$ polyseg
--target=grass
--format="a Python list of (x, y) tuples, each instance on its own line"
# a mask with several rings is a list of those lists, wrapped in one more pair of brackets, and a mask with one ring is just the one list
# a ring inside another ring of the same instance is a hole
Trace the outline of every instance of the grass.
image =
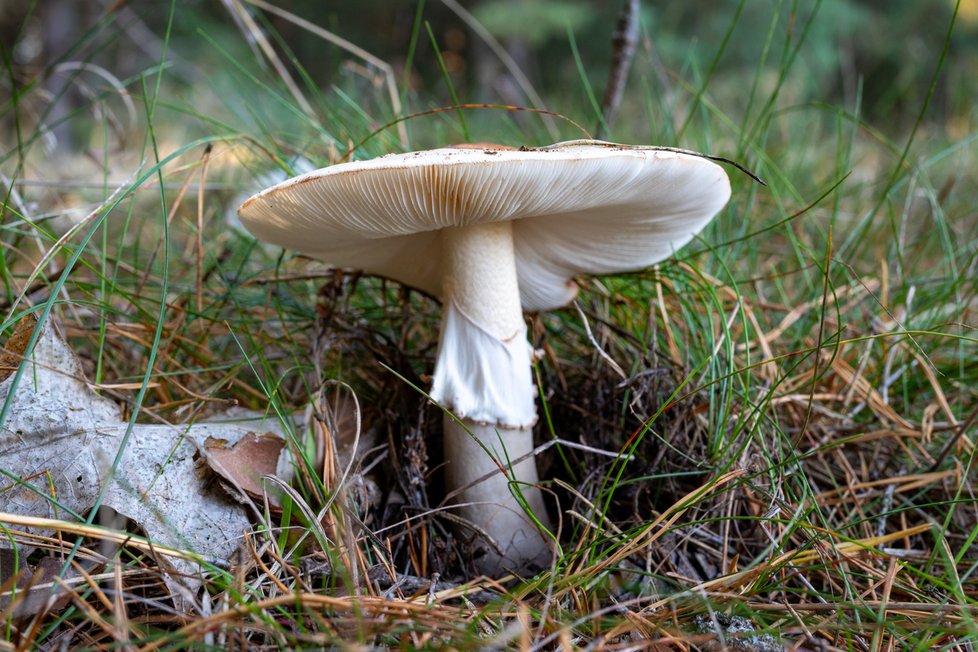
[[(542, 391), (539, 442), (558, 439), (588, 447), (551, 446), (538, 460), (559, 524), (560, 555), (551, 570), (515, 582), (475, 577), (440, 502), (439, 415), (411, 385), (426, 388), (436, 344), (439, 307), (427, 297), (373, 277), (327, 270), (304, 258), (257, 244), (224, 218), (262, 173), (295, 171), (297, 155), (322, 164), (394, 151), (472, 138), (515, 145), (548, 143), (546, 125), (530, 112), (473, 108), (426, 113), (371, 135), (397, 118), (382, 76), (342, 50), (330, 50), (339, 71), (330, 85), (263, 11), (251, 14), (283, 63), (278, 69), (225, 25), (179, 29), (191, 16), (173, 4), (159, 21), (157, 58), (136, 72), (114, 71), (137, 111), (131, 128), (125, 100), (96, 71), (98, 48), (122, 47), (134, 26), (111, 13), (84, 32), (65, 58), (92, 63), (58, 78), (52, 92), (5, 51), (0, 166), (5, 194), (0, 239), (4, 339), (28, 313), (60, 321), (88, 376), (136, 422), (189, 423), (237, 405), (280, 416), (297, 436), (292, 448), (303, 470), (281, 513), (260, 510), (237, 559), (210, 564), (202, 591), (181, 597), (164, 581), (167, 555), (140, 545), (98, 546), (136, 524), (109, 529), (62, 522), (43, 539), (68, 583), (60, 605), (17, 617), (5, 606), (6, 639), (15, 646), (174, 648), (324, 646), (349, 642), (419, 648), (451, 647), (781, 649), (968, 649), (978, 637), (974, 447), (978, 409), (978, 238), (974, 113), (942, 115), (934, 105), (959, 106), (939, 80), (961, 74), (948, 50), (962, 26), (945, 23), (916, 95), (894, 99), (894, 120), (863, 115), (861, 94), (828, 100), (805, 78), (817, 30), (831, 24), (831, 2), (806, 14), (798, 3), (772, 2), (759, 31), (743, 5), (732, 5), (717, 40), (669, 57), (641, 49), (613, 138), (693, 148), (733, 158), (765, 179), (766, 187), (730, 168), (734, 199), (710, 227), (669, 262), (621, 277), (584, 279), (577, 306), (530, 318), (534, 344), (546, 353), (536, 369)], [(417, 94), (398, 88), (404, 114), (468, 101), (444, 63), (420, 46), (440, 42), (421, 8), (412, 14), (413, 69), (434, 82)], [(330, 447), (349, 447), (349, 401), (354, 394), (362, 411), (361, 447), (348, 475), (343, 464), (312, 470), (315, 442), (290, 416), (310, 404), (335, 410)], [(573, 79), (555, 91), (551, 106), (582, 125), (597, 123), (583, 43), (577, 34), (560, 65)], [(80, 147), (48, 153), (43, 146), (60, 118)], [(91, 91), (58, 119), (58, 100), (80, 89)], [(754, 57), (731, 75), (725, 58), (746, 49)], [(9, 536), (23, 542), (32, 532), (8, 517)], [(557, 120), (562, 138), (581, 137), (570, 124)], [(950, 121), (966, 128), (949, 137)]]

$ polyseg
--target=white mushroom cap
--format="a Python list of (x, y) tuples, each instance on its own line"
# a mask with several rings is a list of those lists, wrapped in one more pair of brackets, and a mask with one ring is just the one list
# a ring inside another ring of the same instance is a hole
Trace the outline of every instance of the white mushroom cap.
[(404, 283), (440, 298), (443, 294), (441, 228), (511, 220), (519, 288), (523, 310), (545, 310), (563, 306), (575, 297), (577, 289), (571, 278), (581, 274), (606, 274), (641, 269), (670, 256), (693, 237), (726, 203), (730, 194), (729, 180), (722, 167), (696, 154), (665, 149), (632, 147), (581, 141), (525, 151), (517, 150), (444, 148), (336, 165), (296, 177), (253, 196), (238, 209), (243, 223), (257, 238), (306, 253), (338, 267), (362, 269)]

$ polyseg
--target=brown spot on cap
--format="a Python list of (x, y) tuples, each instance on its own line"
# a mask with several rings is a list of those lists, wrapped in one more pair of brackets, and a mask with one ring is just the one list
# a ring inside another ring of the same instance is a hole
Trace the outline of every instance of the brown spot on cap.
[(476, 150), (480, 149), (485, 151), (485, 153), (490, 154), (498, 151), (509, 150), (514, 150), (517, 148), (499, 144), (487, 142), (479, 142), (475, 143), (462, 143), (447, 146), (454, 149), (469, 149)]

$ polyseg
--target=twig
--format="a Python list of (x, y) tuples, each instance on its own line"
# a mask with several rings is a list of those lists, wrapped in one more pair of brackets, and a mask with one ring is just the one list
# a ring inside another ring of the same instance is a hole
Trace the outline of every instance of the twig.
[(929, 470), (932, 472), (938, 469), (944, 460), (960, 439), (975, 423), (978, 418), (978, 410), (976, 408), (958, 429), (956, 433), (950, 438), (936, 458)]
[(578, 302), (574, 301), (574, 306), (581, 318), (589, 341), (601, 357), (606, 360), (615, 372), (623, 379), (627, 380), (628, 376), (617, 362), (606, 352), (603, 349), (597, 341), (592, 332), (586, 316)]
[(606, 138), (618, 111), (624, 92), (639, 37), (639, 0), (626, 0), (616, 25), (612, 40), (612, 61), (602, 103), (602, 116), (596, 128), (597, 139)]

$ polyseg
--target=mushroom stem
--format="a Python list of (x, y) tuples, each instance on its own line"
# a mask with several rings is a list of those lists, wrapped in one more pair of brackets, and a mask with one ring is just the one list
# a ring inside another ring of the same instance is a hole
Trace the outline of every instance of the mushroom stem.
[(445, 309), (431, 396), (460, 420), (446, 414), (444, 425), (444, 447), (447, 464), (446, 479), (449, 492), (459, 490), (454, 501), (461, 504), (458, 513), (492, 538), (491, 544), (478, 536), (472, 556), (479, 571), (494, 575), (504, 570), (527, 570), (547, 562), (550, 554), (544, 538), (515, 495), (519, 490), (533, 514), (544, 526), (548, 524), (533, 457), (510, 464), (533, 451), (532, 428), (536, 420), (530, 350), (521, 308), (511, 225), (508, 221), (445, 229), (442, 234), (444, 299)]
[[(447, 486), (462, 489), (450, 502), (459, 504), (456, 513), (483, 531), (492, 541), (486, 541), (482, 533), (476, 533), (469, 551), (476, 567), (482, 573), (493, 576), (507, 570), (528, 571), (539, 569), (550, 562), (550, 550), (540, 531), (517, 500), (514, 492), (519, 491), (533, 514), (545, 527), (549, 527), (541, 491), (535, 485), (538, 479), (535, 460), (532, 455), (510, 467), (509, 462), (530, 454), (533, 449), (532, 432), (528, 430), (506, 430), (465, 420), (460, 423), (446, 415), (444, 422), (444, 444)], [(463, 534), (467, 540), (474, 533), (467, 529)], [(492, 453), (492, 459), (481, 446), (485, 445)], [(480, 481), (480, 476), (490, 476)]]

